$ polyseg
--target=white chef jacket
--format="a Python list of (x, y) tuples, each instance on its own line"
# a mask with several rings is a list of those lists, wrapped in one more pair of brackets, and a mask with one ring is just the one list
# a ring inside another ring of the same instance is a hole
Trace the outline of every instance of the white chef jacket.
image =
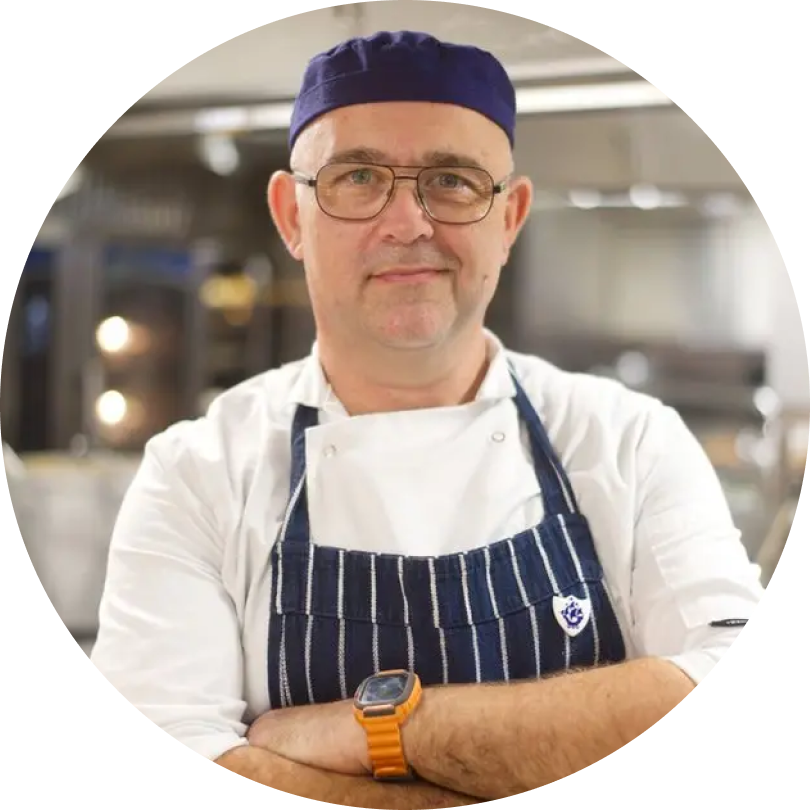
[(248, 724), (268, 708), (267, 650), (270, 590), (269, 556), (289, 497), (292, 417), (299, 402), (319, 409), (320, 421), (306, 436), (307, 486), (313, 543), (362, 551), (427, 556), (457, 553), (510, 537), (541, 522), (543, 505), (527, 440), (518, 418), (508, 360), (538, 413), (570, 479), (582, 514), (588, 519), (629, 657), (658, 656), (670, 659), (699, 683), (741, 631), (708, 626), (714, 620), (749, 618), (762, 593), (757, 568), (749, 563), (710, 461), (674, 410), (603, 377), (564, 372), (539, 358), (510, 352), (489, 332), (490, 366), (474, 402), (460, 406), (349, 417), (327, 385), (315, 345), (309, 357), (252, 378), (217, 398), (204, 418), (177, 424), (150, 441), (114, 528), (93, 662), (127, 699), (168, 733), (211, 760), (244, 742)]

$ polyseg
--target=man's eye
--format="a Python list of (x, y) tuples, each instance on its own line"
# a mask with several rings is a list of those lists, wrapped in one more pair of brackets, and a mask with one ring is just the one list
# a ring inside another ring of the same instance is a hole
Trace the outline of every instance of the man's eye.
[(372, 181), (373, 177), (372, 172), (367, 169), (359, 169), (349, 173), (349, 181), (357, 185), (365, 185)]
[(443, 173), (436, 178), (438, 185), (446, 189), (454, 189), (466, 187), (466, 181), (459, 175), (451, 173)]

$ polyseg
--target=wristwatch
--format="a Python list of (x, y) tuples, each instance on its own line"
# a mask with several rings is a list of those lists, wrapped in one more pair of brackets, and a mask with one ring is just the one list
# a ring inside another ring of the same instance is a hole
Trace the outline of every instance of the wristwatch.
[(405, 670), (387, 670), (368, 677), (359, 685), (354, 698), (354, 712), (357, 720), (366, 732), (373, 775), (375, 779), (387, 781), (403, 781), (413, 779), (413, 773), (404, 755), (400, 729), (417, 707), (422, 691), (420, 679), (416, 674)]

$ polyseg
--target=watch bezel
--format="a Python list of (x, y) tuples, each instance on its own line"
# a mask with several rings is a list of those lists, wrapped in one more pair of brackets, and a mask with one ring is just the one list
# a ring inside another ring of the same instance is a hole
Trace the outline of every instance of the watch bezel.
[[(382, 716), (394, 713), (397, 707), (406, 703), (414, 691), (416, 680), (415, 673), (405, 670), (391, 670), (377, 673), (366, 678), (358, 687), (355, 693), (354, 702), (356, 708), (363, 711), (370, 710), (372, 715)], [(366, 690), (369, 683), (376, 680), (393, 676), (402, 676), (406, 676), (406, 681), (399, 698), (395, 700), (385, 699), (374, 701), (361, 701), (361, 696)], [(390, 711), (383, 711), (386, 707), (390, 707)]]

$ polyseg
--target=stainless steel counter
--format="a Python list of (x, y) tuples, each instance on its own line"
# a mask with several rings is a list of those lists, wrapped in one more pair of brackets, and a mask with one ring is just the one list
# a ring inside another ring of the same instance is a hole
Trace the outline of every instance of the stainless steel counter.
[(97, 628), (97, 613), (104, 582), (109, 541), (121, 502), (139, 464), (139, 458), (114, 455), (80, 459), (57, 455), (25, 457), (24, 468), (18, 467), (9, 477), (10, 495), (22, 536), (33, 565), (46, 593), (69, 630), (79, 637), (93, 636)]

